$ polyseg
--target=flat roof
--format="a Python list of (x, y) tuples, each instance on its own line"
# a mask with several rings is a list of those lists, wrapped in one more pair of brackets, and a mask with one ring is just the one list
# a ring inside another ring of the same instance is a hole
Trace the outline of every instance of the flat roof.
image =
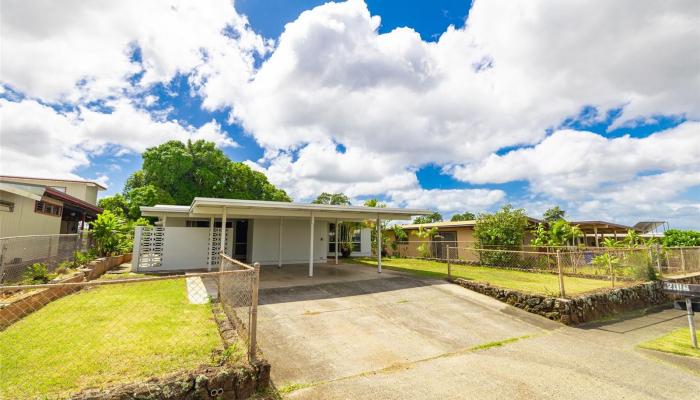
[(274, 216), (307, 217), (313, 215), (320, 218), (342, 218), (359, 220), (375, 218), (394, 220), (405, 220), (417, 215), (429, 215), (433, 211), (420, 209), (392, 208), (381, 208), (346, 205), (333, 205), (289, 202), (230, 199), (196, 197), (190, 206), (174, 205), (158, 205), (151, 207), (141, 207), (142, 214), (146, 216), (158, 216), (169, 213), (186, 214), (193, 217), (200, 216), (212, 216), (221, 215), (225, 209), (227, 214), (232, 217), (239, 216)]
[(102, 190), (106, 190), (106, 187), (101, 184), (94, 181), (87, 180), (69, 179), (50, 178), (34, 177), (20, 176), (4, 175), (0, 175), (0, 180), (4, 180), (8, 179), (10, 180), (14, 179), (27, 180), (55, 181), (60, 182), (66, 182), (81, 183), (92, 184), (96, 186)]
[[(410, 229), (429, 228), (445, 228), (468, 227), (472, 227), (476, 225), (476, 220), (466, 220), (464, 221), (443, 221), (430, 223), (416, 224), (411, 224), (401, 225), (402, 228), (412, 230)], [(540, 220), (530, 217), (526, 217), (530, 223), (537, 223), (541, 222)]]

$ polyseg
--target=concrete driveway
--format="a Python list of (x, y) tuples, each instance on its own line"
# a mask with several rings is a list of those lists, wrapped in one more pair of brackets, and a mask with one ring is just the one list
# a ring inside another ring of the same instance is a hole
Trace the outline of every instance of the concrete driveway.
[(304, 277), (304, 266), (262, 270), (259, 315), (259, 342), (265, 356), (272, 364), (273, 380), (278, 389), (294, 385), (298, 388), (287, 395), (291, 398), (331, 399), (361, 398), (384, 399), (417, 398), (615, 398), (696, 399), (700, 389), (700, 368), (692, 364), (679, 367), (670, 360), (633, 349), (636, 343), (658, 335), (684, 323), (673, 310), (635, 320), (584, 328), (567, 328), (444, 281), (421, 278), (387, 270), (379, 276), (372, 268), (352, 265), (315, 267), (315, 278)]

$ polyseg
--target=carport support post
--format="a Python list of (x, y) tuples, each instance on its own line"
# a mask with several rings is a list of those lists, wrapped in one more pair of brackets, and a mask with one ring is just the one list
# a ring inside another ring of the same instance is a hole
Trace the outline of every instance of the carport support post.
[(558, 250), (556, 250), (556, 257), (558, 270), (559, 280), (560, 297), (563, 298), (565, 297), (565, 293), (564, 282), (563, 272), (561, 262), (561, 252), (558, 248)]
[(220, 245), (220, 253), (226, 254), (226, 233), (227, 215), (227, 211), (225, 207), (224, 206), (222, 217), (221, 237), (220, 240), (221, 240)]
[(686, 306), (689, 325), (690, 330), (691, 340), (693, 347), (697, 349), (698, 348), (696, 332), (694, 320), (694, 312), (692, 306), (692, 302), (691, 298), (686, 298)]
[(315, 218), (313, 213), (311, 213), (310, 224), (310, 238), (309, 247), (310, 251), (309, 258), (309, 277), (313, 277), (313, 269), (314, 247), (314, 232)]
[(381, 258), (382, 242), (381, 221), (379, 217), (378, 216), (376, 220), (377, 230), (377, 257), (378, 273), (382, 273), (382, 266), (381, 262), (382, 262)]
[(250, 333), (250, 346), (249, 353), (250, 361), (252, 362), (256, 361), (257, 335), (257, 312), (258, 300), (259, 284), (260, 264), (257, 262), (253, 264), (254, 272), (252, 292), (251, 312)]
[(280, 216), (279, 222), (279, 226), (278, 249), (278, 268), (282, 268), (282, 247), (283, 227), (283, 217)]
[(451, 280), (451, 274), (450, 255), (450, 246), (448, 245), (446, 245), (447, 267), (448, 280)]
[(207, 256), (208, 262), (208, 271), (212, 271), (211, 270), (213, 258), (212, 252), (213, 253), (215, 249), (213, 249), (213, 242), (215, 218), (211, 216), (210, 221), (209, 239), (208, 248), (208, 258)]
[(339, 233), (338, 223), (339, 223), (338, 219), (336, 217), (335, 226), (334, 224), (335, 230), (335, 235), (334, 233), (335, 243), (335, 247), (334, 245), (335, 253), (335, 264), (338, 265), (338, 254), (340, 250), (338, 245)]

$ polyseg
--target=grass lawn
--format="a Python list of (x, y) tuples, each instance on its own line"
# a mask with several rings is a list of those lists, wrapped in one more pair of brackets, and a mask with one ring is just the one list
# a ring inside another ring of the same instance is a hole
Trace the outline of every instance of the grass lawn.
[(200, 305), (188, 304), (184, 279), (129, 284), (110, 285), (84, 290), (53, 302), (0, 332), (0, 398), (17, 398), (52, 397), (85, 388), (132, 381), (196, 367), (210, 362), (212, 351), (223, 347), (209, 304)]
[(644, 343), (640, 344), (639, 347), (681, 355), (685, 356), (700, 357), (700, 349), (693, 348), (690, 339), (690, 332), (689, 328), (682, 328), (671, 332), (668, 334)]
[[(558, 296), (559, 292), (558, 276), (553, 274), (535, 273), (485, 267), (458, 265), (452, 264), (452, 276), (476, 281), (487, 282), (493, 286), (518, 290), (526, 292)], [(415, 273), (424, 276), (443, 278), (447, 277), (447, 263), (435, 261), (403, 258), (382, 258), (382, 267), (385, 268)], [(578, 278), (566, 276), (564, 282), (566, 294), (569, 296), (611, 287), (610, 282), (605, 280)], [(370, 258), (353, 258), (352, 262), (377, 267), (376, 259)]]

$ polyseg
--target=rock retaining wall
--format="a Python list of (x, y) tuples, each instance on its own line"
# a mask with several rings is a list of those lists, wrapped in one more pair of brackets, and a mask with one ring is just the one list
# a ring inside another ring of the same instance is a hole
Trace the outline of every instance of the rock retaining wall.
[(661, 282), (649, 282), (621, 288), (610, 289), (569, 299), (552, 297), (493, 287), (486, 283), (477, 282), (456, 278), (451, 281), (471, 290), (484, 294), (522, 309), (568, 325), (573, 325), (591, 321), (621, 313), (645, 308), (655, 305), (666, 303), (671, 300), (661, 289)]
[(158, 399), (179, 400), (202, 399), (247, 399), (255, 393), (268, 387), (270, 380), (270, 366), (267, 362), (261, 361), (249, 366), (206, 368), (201, 368), (196, 371), (171, 375), (164, 378), (153, 379), (147, 382), (125, 385), (109, 389), (101, 389), (87, 390), (69, 398), (76, 400), (87, 400)]

